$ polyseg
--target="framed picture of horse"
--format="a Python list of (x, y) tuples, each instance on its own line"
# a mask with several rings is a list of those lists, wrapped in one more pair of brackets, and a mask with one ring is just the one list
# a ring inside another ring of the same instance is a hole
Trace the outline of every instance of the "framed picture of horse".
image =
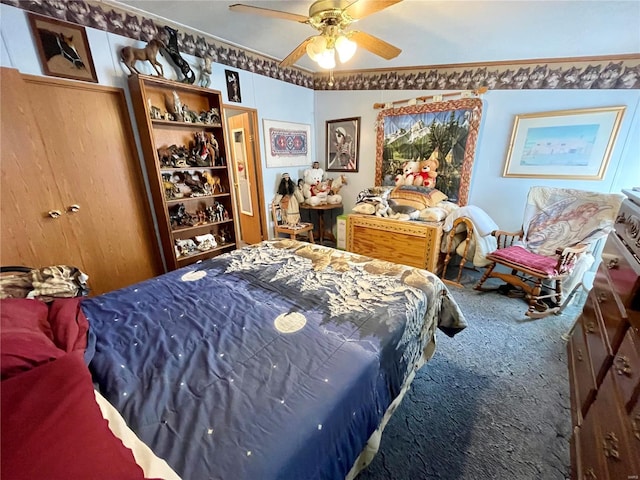
[(98, 83), (98, 81), (85, 29), (81, 26), (51, 18), (29, 13), (28, 17), (44, 74), (52, 76)]

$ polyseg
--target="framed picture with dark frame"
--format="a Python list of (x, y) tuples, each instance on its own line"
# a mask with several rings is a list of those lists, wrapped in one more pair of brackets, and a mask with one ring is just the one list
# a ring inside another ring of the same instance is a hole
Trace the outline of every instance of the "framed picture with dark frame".
[(237, 71), (229, 70), (225, 70), (225, 74), (227, 89), (228, 98), (230, 102), (241, 103), (241, 95), (239, 74)]
[(358, 172), (359, 162), (360, 124), (361, 117), (343, 118), (342, 119), (330, 120), (326, 122), (326, 171), (347, 172)]
[(46, 75), (98, 83), (98, 81), (87, 37), (85, 28), (79, 25), (74, 24), (51, 18), (29, 13), (28, 16), (43, 71)]

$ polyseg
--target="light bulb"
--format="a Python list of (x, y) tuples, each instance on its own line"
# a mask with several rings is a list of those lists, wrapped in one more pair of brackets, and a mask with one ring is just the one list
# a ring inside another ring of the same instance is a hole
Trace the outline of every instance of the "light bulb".
[(327, 69), (331, 69), (335, 68), (336, 64), (335, 59), (335, 49), (326, 49), (322, 54), (318, 56), (317, 62), (321, 68)]
[(335, 46), (341, 63), (345, 63), (352, 58), (355, 53), (357, 48), (357, 44), (349, 39), (345, 35), (341, 35), (336, 39)]
[(307, 53), (311, 59), (317, 62), (318, 56), (322, 54), (326, 50), (327, 42), (326, 38), (321, 35), (317, 35), (319, 36), (314, 37), (311, 42), (307, 45), (306, 49)]

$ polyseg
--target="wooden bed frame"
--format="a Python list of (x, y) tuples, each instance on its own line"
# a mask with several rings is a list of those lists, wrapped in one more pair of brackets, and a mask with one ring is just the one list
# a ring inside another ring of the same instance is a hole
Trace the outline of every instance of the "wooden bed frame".
[(347, 250), (354, 253), (428, 270), (433, 273), (439, 274), (443, 266), (444, 255), (440, 251), (443, 232), (442, 223), (403, 221), (378, 217), (373, 215), (350, 214), (347, 218)]

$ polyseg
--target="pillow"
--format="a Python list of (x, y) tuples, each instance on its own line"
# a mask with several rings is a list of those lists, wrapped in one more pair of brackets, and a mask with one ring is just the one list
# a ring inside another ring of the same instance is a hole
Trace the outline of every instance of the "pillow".
[(0, 378), (4, 380), (54, 360), (69, 352), (75, 351), (84, 352), (87, 342), (88, 321), (79, 308), (80, 297), (70, 299), (59, 299), (48, 305), (38, 300), (28, 299), (0, 299)]
[(418, 186), (411, 186), (404, 185), (394, 188), (389, 195), (389, 199), (394, 201), (392, 203), (402, 206), (412, 207), (417, 210), (422, 210), (428, 207), (433, 207), (440, 202), (448, 198), (444, 193), (439, 190), (433, 188)]
[(91, 376), (79, 352), (75, 352), (2, 382), (1, 411), (1, 452), (0, 477), (15, 480), (47, 479), (142, 480), (144, 476), (142, 469), (136, 464), (133, 455), (109, 429), (107, 422), (102, 416), (95, 398)]
[(368, 203), (361, 203), (355, 205), (352, 210), (353, 212), (361, 214), (365, 214), (369, 215), (374, 214), (376, 209), (375, 205)]
[(419, 219), (423, 221), (435, 222), (439, 222), (444, 220), (448, 214), (447, 210), (443, 208), (439, 207), (430, 207), (420, 210)]

